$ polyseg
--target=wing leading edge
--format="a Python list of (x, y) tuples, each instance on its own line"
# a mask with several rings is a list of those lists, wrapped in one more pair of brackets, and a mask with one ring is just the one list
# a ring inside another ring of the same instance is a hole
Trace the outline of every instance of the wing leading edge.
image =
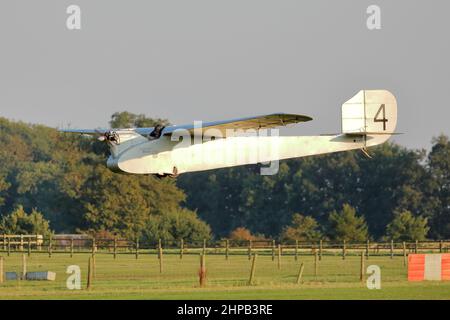
[[(201, 127), (194, 124), (175, 126), (168, 126), (164, 128), (162, 134), (166, 136), (170, 136), (177, 130), (184, 130), (189, 131), (191, 135), (200, 134), (205, 135), (206, 131), (212, 129), (219, 130), (224, 137), (226, 134), (226, 130), (248, 130), (252, 129), (256, 130), (263, 129), (268, 129), (303, 122), (312, 121), (311, 117), (303, 115), (279, 113), (266, 115), (249, 117), (227, 120), (202, 123)], [(145, 136), (151, 133), (155, 129), (152, 127), (150, 128), (108, 129), (66, 129), (60, 130), (61, 132), (72, 133), (76, 133), (90, 135), (101, 135), (105, 132), (110, 131), (124, 132), (132, 131)]]
[(274, 114), (242, 118), (220, 121), (202, 123), (202, 127), (196, 127), (193, 123), (192, 125), (174, 126), (169, 126), (164, 129), (163, 134), (167, 136), (170, 135), (177, 130), (187, 130), (193, 135), (200, 133), (204, 135), (206, 130), (214, 129), (220, 131), (224, 137), (226, 134), (226, 130), (248, 130), (252, 129), (256, 130), (273, 128), (301, 122), (312, 121), (311, 117), (303, 115), (291, 114), (278, 113)]
[(88, 135), (100, 135), (109, 130), (101, 129), (61, 129), (58, 131), (65, 133), (76, 133)]

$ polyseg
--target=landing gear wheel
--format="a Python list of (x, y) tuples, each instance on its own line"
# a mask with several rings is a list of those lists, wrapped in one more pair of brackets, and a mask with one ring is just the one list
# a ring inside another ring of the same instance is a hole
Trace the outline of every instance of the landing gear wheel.
[(172, 174), (166, 174), (168, 173), (162, 174), (156, 174), (155, 176), (159, 179), (168, 178), (166, 177), (174, 178), (178, 177), (178, 171), (177, 167), (174, 166), (173, 169)]
[(173, 169), (173, 173), (170, 175), (168, 175), (172, 178), (174, 178), (178, 177), (178, 170), (176, 166), (174, 166)]

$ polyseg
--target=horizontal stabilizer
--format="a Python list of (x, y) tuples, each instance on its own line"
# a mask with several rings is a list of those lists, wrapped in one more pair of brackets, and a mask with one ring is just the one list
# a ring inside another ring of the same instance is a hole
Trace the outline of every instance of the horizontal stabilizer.
[(376, 135), (400, 135), (404, 133), (393, 132), (391, 133), (385, 132), (352, 132), (350, 133), (344, 133), (348, 136), (359, 136)]

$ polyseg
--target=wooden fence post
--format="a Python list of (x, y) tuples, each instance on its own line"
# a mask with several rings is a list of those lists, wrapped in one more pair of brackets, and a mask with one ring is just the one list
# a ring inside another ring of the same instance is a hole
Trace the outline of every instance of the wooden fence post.
[(415, 240), (415, 244), (414, 253), (417, 254), (418, 252), (418, 240)]
[(366, 259), (369, 259), (369, 255), (370, 255), (369, 251), (370, 247), (370, 243), (369, 240), (367, 240), (366, 245)]
[(10, 236), (9, 238), (8, 236), (7, 247), (7, 256), (10, 256), (11, 250)]
[(4, 281), (4, 265), (3, 267), (4, 263), (4, 259), (1, 255), (0, 258), (0, 283), (1, 285)]
[(439, 245), (439, 252), (442, 253), (443, 251), (443, 242), (444, 241), (440, 240)]
[(316, 280), (317, 280), (318, 272), (318, 255), (317, 250), (314, 255), (314, 275)]
[(140, 239), (136, 238), (135, 251), (135, 258), (138, 259), (139, 257), (139, 240)]
[(323, 247), (323, 243), (322, 238), (319, 242), (319, 260), (322, 260), (322, 253)]
[(161, 238), (159, 238), (158, 243), (158, 259), (160, 259), (161, 250), (162, 246)]
[(302, 276), (304, 269), (304, 263), (302, 262), (300, 266), (299, 271), (297, 276), (297, 280), (296, 283), (299, 284), (301, 283)]
[(92, 257), (96, 256), (95, 255), (95, 251), (96, 243), (95, 238), (92, 238)]
[[(39, 243), (39, 238), (40, 238), (38, 234), (35, 235), (36, 243), (36, 249), (37, 251), (41, 251), (42, 247), (40, 241)], [(42, 245), (43, 243), (43, 238), (42, 240)]]
[(26, 258), (27, 259), (25, 254), (22, 254), (22, 272), (20, 278), (21, 280), (25, 280), (26, 279), (27, 267), (27, 262)]
[(117, 251), (117, 237), (115, 234), (113, 241), (113, 258), (116, 259)]
[(93, 256), (92, 257), (92, 277), (95, 281), (96, 277), (96, 259), (95, 255)]
[(275, 240), (272, 240), (272, 261), (276, 260), (275, 259)]
[(281, 248), (281, 244), (278, 244), (278, 270), (281, 270), (281, 254), (282, 256)]
[(87, 288), (88, 290), (92, 288), (91, 287), (93, 283), (92, 266), (92, 261), (93, 257), (92, 256), (88, 258), (88, 266), (87, 283)]
[(6, 251), (7, 249), (6, 235), (4, 233), (3, 235), (3, 250)]
[(50, 235), (49, 239), (48, 248), (48, 253), (50, 259), (52, 255), (52, 236)]
[(342, 251), (342, 259), (345, 260), (346, 258), (346, 240), (343, 240)]
[(253, 283), (253, 281), (255, 273), (256, 263), (257, 255), (256, 252), (253, 256), (252, 264), (251, 269), (250, 276), (249, 280), (248, 285), (252, 285)]
[(28, 256), (31, 256), (31, 237), (32, 236), (28, 237), (28, 249), (27, 247), (28, 251)]
[(180, 242), (180, 259), (184, 258), (183, 257), (184, 249), (184, 239), (181, 239)]
[(393, 259), (394, 253), (394, 242), (395, 241), (391, 240), (390, 247), (390, 258)]
[(20, 246), (19, 248), (22, 253), (24, 250), (24, 238), (22, 234), (20, 236)]
[(299, 260), (298, 259), (298, 240), (295, 240), (296, 244), (295, 242), (295, 261)]
[(404, 257), (403, 262), (404, 266), (407, 266), (407, 257), (406, 248), (406, 244), (403, 240), (403, 259)]
[(74, 240), (75, 239), (71, 238), (70, 249), (70, 255), (71, 259), (73, 257), (74, 249)]
[(200, 264), (199, 279), (200, 287), (204, 287), (206, 284), (206, 267), (205, 256), (206, 255), (200, 254)]
[(360, 269), (360, 281), (363, 282), (364, 280), (364, 253), (362, 250), (361, 254)]
[(159, 260), (160, 269), (160, 273), (164, 272), (163, 271), (163, 250), (161, 244), (161, 242), (159, 248), (158, 252)]
[(252, 252), (252, 240), (249, 240), (248, 251), (248, 259), (251, 260)]
[(227, 239), (224, 241), (226, 242), (225, 255), (226, 260), (228, 260), (229, 254), (229, 240)]

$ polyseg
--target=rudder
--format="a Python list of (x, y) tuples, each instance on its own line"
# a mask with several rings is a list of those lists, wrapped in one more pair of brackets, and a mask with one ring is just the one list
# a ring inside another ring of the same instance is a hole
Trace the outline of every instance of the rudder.
[(366, 136), (366, 146), (370, 146), (379, 144), (385, 142), (395, 131), (397, 120), (397, 104), (396, 99), (392, 93), (386, 90), (362, 90), (342, 105), (342, 133), (350, 135), (361, 135)]

